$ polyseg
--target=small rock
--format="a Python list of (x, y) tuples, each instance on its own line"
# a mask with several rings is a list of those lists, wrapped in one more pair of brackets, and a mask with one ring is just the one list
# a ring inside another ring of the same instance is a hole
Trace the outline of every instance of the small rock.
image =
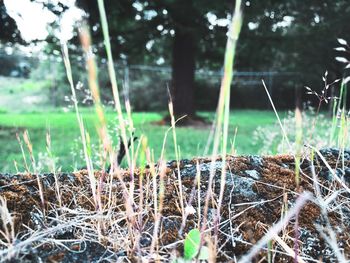
[(263, 164), (263, 159), (259, 156), (255, 155), (251, 155), (250, 157), (249, 155), (249, 161), (252, 166), (256, 169), (261, 169), (261, 168)]
[[(320, 150), (320, 152), (324, 157), (328, 157), (332, 156), (336, 158), (338, 158), (342, 153), (342, 151), (336, 148), (324, 148)], [(344, 152), (344, 158), (346, 161), (350, 161), (350, 151), (349, 149), (345, 149)]]
[[(227, 186), (229, 187), (233, 187), (233, 194), (235, 195), (239, 195), (249, 199), (250, 200), (254, 198), (258, 195), (254, 192), (253, 187), (255, 180), (252, 179), (247, 177), (244, 177), (236, 175), (227, 175)], [(231, 188), (227, 190), (231, 191)]]
[(151, 245), (152, 240), (150, 236), (148, 235), (150, 234), (144, 233), (143, 233), (141, 237), (139, 243), (140, 241), (140, 246), (142, 247), (146, 247)]
[(248, 176), (255, 180), (259, 180), (261, 177), (259, 172), (255, 170), (246, 170), (245, 172), (247, 175)]

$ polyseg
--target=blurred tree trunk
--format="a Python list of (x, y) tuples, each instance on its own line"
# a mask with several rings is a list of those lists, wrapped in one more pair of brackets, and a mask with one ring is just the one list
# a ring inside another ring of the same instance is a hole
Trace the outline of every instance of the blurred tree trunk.
[(195, 40), (193, 34), (189, 31), (184, 28), (177, 27), (175, 31), (175, 35), (173, 44), (172, 57), (172, 96), (174, 107), (174, 114), (176, 118), (186, 115), (191, 118), (195, 116), (194, 93), (195, 63)]

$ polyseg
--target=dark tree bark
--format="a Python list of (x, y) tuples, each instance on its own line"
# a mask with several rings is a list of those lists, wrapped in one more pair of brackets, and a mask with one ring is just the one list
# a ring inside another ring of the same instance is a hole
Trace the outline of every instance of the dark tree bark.
[(195, 62), (195, 39), (192, 32), (183, 28), (178, 27), (175, 31), (175, 35), (173, 44), (172, 63), (172, 96), (174, 108), (174, 114), (176, 118), (186, 115), (190, 118), (193, 118), (195, 114), (194, 95)]

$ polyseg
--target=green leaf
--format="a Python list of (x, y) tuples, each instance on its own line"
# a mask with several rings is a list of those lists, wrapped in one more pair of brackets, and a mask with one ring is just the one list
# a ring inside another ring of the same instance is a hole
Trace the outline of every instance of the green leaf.
[(184, 258), (188, 260), (190, 260), (194, 258), (198, 253), (198, 252), (200, 245), (200, 231), (197, 229), (192, 229), (188, 234), (184, 242)]

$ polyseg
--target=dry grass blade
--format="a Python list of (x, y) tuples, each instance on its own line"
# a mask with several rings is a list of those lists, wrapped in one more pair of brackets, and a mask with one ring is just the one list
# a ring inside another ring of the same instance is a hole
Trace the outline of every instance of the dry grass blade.
[(43, 191), (43, 187), (36, 167), (36, 163), (35, 158), (33, 152), (33, 147), (29, 137), (28, 131), (26, 129), (23, 134), (23, 139), (28, 149), (30, 158), (32, 165), (35, 176), (36, 175), (40, 196), (42, 208), (45, 214), (45, 203)]
[(92, 52), (91, 41), (90, 34), (87, 27), (83, 27), (80, 32), (80, 37), (83, 49), (86, 55), (88, 78), (89, 86), (94, 103), (95, 110), (99, 121), (99, 125), (98, 129), (99, 135), (103, 145), (103, 165), (106, 161), (109, 155), (111, 164), (113, 162), (112, 147), (111, 140), (110, 140), (107, 128), (107, 123), (101, 101), (98, 80), (98, 72), (93, 53)]
[(286, 132), (283, 126), (276, 109), (274, 105), (273, 101), (268, 90), (264, 81), (263, 79), (262, 81), (263, 85), (269, 99), (271, 105), (274, 111), (279, 124), (282, 132), (283, 133), (283, 137), (286, 141), (288, 145), (290, 151), (292, 152), (292, 148)]
[(217, 110), (216, 125), (214, 136), (213, 151), (212, 150), (211, 161), (210, 174), (204, 208), (202, 232), (205, 230), (208, 211), (209, 201), (212, 195), (212, 186), (215, 173), (215, 160), (219, 151), (220, 137), (223, 136), (222, 141), (222, 149), (221, 153), (222, 157), (221, 178), (221, 184), (218, 203), (217, 214), (215, 220), (216, 227), (215, 230), (215, 236), (216, 240), (214, 245), (216, 246), (218, 241), (218, 227), (220, 219), (220, 209), (222, 202), (226, 179), (226, 165), (225, 161), (227, 150), (228, 127), (229, 123), (230, 101), (230, 93), (233, 74), (233, 69), (236, 47), (242, 25), (242, 18), (241, 1), (237, 0), (235, 6), (235, 8), (230, 25), (226, 46), (224, 65), (224, 75), (221, 84), (220, 92)]
[(331, 168), (327, 161), (324, 157), (320, 152), (320, 151), (313, 147), (309, 145), (308, 146), (308, 147), (315, 151), (327, 168), (331, 173), (333, 177), (348, 193), (350, 193), (350, 189), (339, 176), (335, 173), (334, 169)]
[(96, 208), (98, 205), (97, 195), (96, 192), (97, 186), (97, 182), (93, 172), (93, 165), (88, 153), (87, 141), (86, 134), (83, 122), (82, 117), (79, 112), (78, 102), (74, 86), (72, 71), (69, 56), (67, 44), (65, 42), (61, 44), (62, 46), (62, 54), (66, 70), (66, 74), (70, 85), (76, 116), (79, 126), (82, 143), (85, 160), (92, 191), (93, 197), (95, 204)]
[[(287, 245), (278, 235), (273, 235), (273, 237), (279, 244), (288, 254), (289, 256), (293, 258), (295, 255), (295, 254), (294, 250)], [(296, 262), (301, 263), (306, 263), (302, 258), (298, 257), (296, 258)]]
[(171, 125), (173, 137), (174, 147), (176, 157), (177, 167), (177, 173), (179, 188), (179, 197), (181, 208), (181, 212), (183, 220), (185, 219), (184, 203), (183, 201), (184, 199), (182, 191), (183, 187), (182, 188), (182, 183), (180, 171), (180, 159), (178, 147), (177, 143), (177, 139), (175, 127), (176, 123), (173, 108), (173, 104), (171, 99), (170, 98), (168, 105), (170, 115), (171, 119)]
[[(119, 123), (120, 127), (121, 135), (124, 145), (128, 145), (127, 138), (125, 123), (123, 116), (122, 109), (120, 101), (118, 87), (116, 77), (116, 73), (115, 71), (113, 58), (111, 48), (110, 40), (109, 31), (104, 2), (103, 0), (98, 0), (98, 5), (101, 21), (102, 28), (108, 63), (108, 70), (111, 83), (114, 100), (115, 106), (118, 116)], [(131, 166), (131, 159), (129, 150), (126, 146), (126, 157), (130, 168)]]
[[(14, 244), (16, 236), (15, 237), (15, 232), (14, 219), (8, 209), (6, 199), (0, 196), (0, 222), (2, 222), (2, 231), (0, 227), (0, 244), (7, 246), (5, 247), (10, 247)], [(3, 241), (4, 239), (6, 243)]]

